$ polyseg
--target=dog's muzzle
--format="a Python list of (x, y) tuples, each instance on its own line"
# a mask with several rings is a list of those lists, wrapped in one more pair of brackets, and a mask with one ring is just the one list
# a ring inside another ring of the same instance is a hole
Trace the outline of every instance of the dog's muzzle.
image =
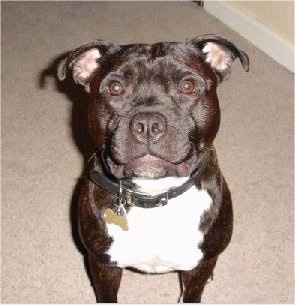
[(191, 169), (189, 164), (193, 158), (195, 145), (190, 137), (191, 131), (194, 127), (193, 122), (188, 120), (183, 122), (182, 117), (176, 117), (175, 114), (162, 111), (154, 112), (144, 111), (143, 110), (132, 114), (123, 116), (117, 118), (116, 124), (110, 124), (109, 133), (110, 136), (106, 146), (107, 155), (105, 159), (113, 175), (119, 179), (135, 177), (141, 177), (153, 179), (169, 176), (189, 176)]

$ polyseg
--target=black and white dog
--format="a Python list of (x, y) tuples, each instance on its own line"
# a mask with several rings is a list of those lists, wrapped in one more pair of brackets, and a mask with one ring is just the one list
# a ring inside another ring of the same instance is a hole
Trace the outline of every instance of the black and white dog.
[(91, 168), (82, 188), (79, 203), (79, 233), (89, 255), (89, 262), (98, 301), (105, 302), (116, 302), (123, 268), (130, 267), (149, 273), (180, 272), (184, 289), (183, 302), (200, 302), (205, 284), (211, 276), (219, 254), (225, 249), (231, 239), (233, 218), (230, 192), (219, 168), (213, 142), (220, 124), (220, 110), (215, 87), (230, 73), (232, 63), (237, 57), (247, 72), (249, 64), (248, 56), (229, 41), (216, 35), (205, 35), (185, 42), (162, 42), (154, 44), (141, 44), (119, 45), (96, 40), (83, 45), (72, 52), (59, 68), (59, 78), (63, 80), (71, 74), (75, 82), (83, 86), (90, 95), (88, 118), (90, 133), (94, 143), (98, 149)]

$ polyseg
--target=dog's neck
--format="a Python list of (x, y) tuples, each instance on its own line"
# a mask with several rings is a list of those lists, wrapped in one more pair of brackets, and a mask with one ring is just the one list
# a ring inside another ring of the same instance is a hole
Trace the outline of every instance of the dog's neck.
[(181, 185), (190, 178), (188, 177), (167, 177), (163, 178), (157, 179), (133, 178), (132, 181), (135, 184), (138, 191), (146, 194), (153, 195), (159, 194), (165, 192), (169, 189), (180, 186)]
[(214, 149), (207, 149), (204, 153), (194, 171), (190, 177), (168, 177), (160, 179), (141, 179), (135, 178), (134, 181), (130, 182), (122, 180), (112, 180), (97, 170), (92, 170), (89, 175), (89, 177), (93, 183), (102, 188), (117, 196), (114, 206), (117, 212), (115, 213), (119, 213), (119, 211), (126, 203), (140, 207), (150, 208), (162, 206), (167, 204), (168, 200), (176, 197), (184, 193), (196, 183), (196, 181), (200, 181), (202, 173), (208, 165), (208, 161), (214, 152)]

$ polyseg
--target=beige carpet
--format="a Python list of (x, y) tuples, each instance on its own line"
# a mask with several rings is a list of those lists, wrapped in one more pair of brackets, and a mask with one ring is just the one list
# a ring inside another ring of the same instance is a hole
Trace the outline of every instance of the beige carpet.
[[(76, 196), (75, 187), (83, 167), (83, 155), (90, 150), (84, 120), (86, 102), (82, 97), (74, 102), (57, 89), (53, 78), (46, 78), (45, 88), (39, 88), (38, 75), (60, 54), (92, 39), (98, 38), (122, 43), (168, 41), (180, 41), (205, 33), (216, 33), (233, 41), (251, 57), (251, 73), (244, 73), (238, 62), (234, 64), (231, 79), (223, 84), (219, 91), (222, 114), (222, 123), (216, 142), (221, 167), (232, 191), (235, 216), (234, 234), (230, 246), (220, 258), (215, 273), (214, 281), (206, 287), (202, 302), (211, 303), (290, 303), (294, 302), (293, 289), (294, 281), (293, 246), (293, 75), (214, 18), (192, 3), (181, 2), (2, 2), (2, 240), (2, 303), (94, 303), (95, 299), (84, 265), (83, 257), (74, 242), (70, 208)], [(126, 303), (176, 303), (179, 292), (179, 286), (176, 274), (156, 275), (142, 275), (125, 271), (118, 299)]]

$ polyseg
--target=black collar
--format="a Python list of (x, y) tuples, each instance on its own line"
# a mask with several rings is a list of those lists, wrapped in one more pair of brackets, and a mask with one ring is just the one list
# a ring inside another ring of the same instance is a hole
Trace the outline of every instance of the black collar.
[(196, 179), (199, 179), (204, 170), (205, 169), (211, 153), (213, 152), (213, 149), (207, 149), (203, 154), (195, 169), (192, 173), (188, 180), (181, 185), (177, 187), (173, 187), (162, 193), (154, 195), (148, 195), (137, 191), (134, 184), (125, 180), (114, 181), (110, 179), (101, 173), (95, 170), (91, 170), (89, 177), (92, 182), (98, 186), (102, 188), (115, 195), (116, 195), (116, 199), (114, 203), (114, 207), (117, 214), (122, 214), (121, 209), (126, 205), (133, 206), (133, 205), (144, 208), (150, 208), (163, 206), (167, 204), (168, 200), (176, 197), (182, 194), (190, 188), (195, 184)]

